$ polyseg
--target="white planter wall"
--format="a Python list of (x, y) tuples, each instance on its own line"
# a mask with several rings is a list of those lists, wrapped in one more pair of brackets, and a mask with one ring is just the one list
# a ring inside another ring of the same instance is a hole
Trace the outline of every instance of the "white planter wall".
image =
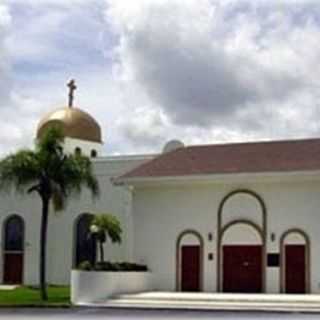
[(79, 303), (100, 301), (119, 294), (134, 293), (153, 290), (152, 274), (149, 272), (123, 272), (83, 271), (73, 270), (71, 276), (71, 300), (73, 304), (79, 304)]

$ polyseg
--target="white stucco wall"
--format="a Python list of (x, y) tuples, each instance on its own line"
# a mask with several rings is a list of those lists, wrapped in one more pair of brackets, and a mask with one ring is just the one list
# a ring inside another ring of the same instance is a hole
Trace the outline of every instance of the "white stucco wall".
[(207, 258), (209, 252), (215, 253), (215, 241), (209, 242), (208, 239), (208, 233), (212, 233), (215, 240), (216, 234), (216, 221), (213, 210), (214, 202), (219, 200), (218, 194), (214, 194), (206, 187), (190, 188), (176, 187), (167, 187), (163, 188), (152, 188), (135, 190), (133, 195), (134, 245), (135, 261), (142, 263), (146, 263), (155, 276), (155, 285), (157, 289), (175, 291), (176, 243), (178, 235), (185, 230), (190, 229), (198, 231), (204, 237), (204, 271), (206, 275), (204, 286), (204, 291), (212, 291), (215, 284), (216, 265), (215, 260), (209, 262)]
[[(232, 191), (239, 189), (248, 189), (257, 193), (264, 201), (267, 211), (267, 253), (280, 253), (280, 236), (289, 229), (300, 228), (309, 235), (311, 243), (311, 292), (320, 293), (320, 276), (317, 271), (320, 267), (320, 259), (318, 254), (320, 237), (319, 231), (320, 181), (305, 181), (297, 179), (288, 182), (274, 181), (265, 182), (261, 181), (246, 183), (244, 178), (241, 183), (232, 181), (217, 183), (195, 184), (187, 183), (183, 186), (171, 184), (159, 186), (136, 187), (133, 193), (134, 243), (134, 255), (136, 260), (149, 266), (155, 277), (155, 286), (160, 290), (175, 290), (175, 275), (176, 241), (179, 234), (186, 229), (193, 229), (199, 232), (204, 240), (204, 291), (217, 291), (217, 283), (216, 267), (217, 251), (216, 245), (217, 237), (217, 214), (219, 205), (223, 198)], [(237, 194), (226, 202), (223, 215), (223, 225), (235, 219), (248, 219), (261, 226), (261, 209), (254, 198), (246, 194)], [(266, 292), (279, 292), (280, 288), (279, 278), (280, 267), (266, 267)], [(208, 252), (213, 252), (214, 261), (208, 260)], [(213, 233), (213, 241), (208, 240), (208, 232)], [(238, 240), (229, 234), (228, 237), (229, 241)], [(271, 241), (271, 233), (275, 234), (275, 240)], [(237, 231), (234, 237), (239, 237)]]
[(64, 141), (64, 149), (65, 153), (75, 153), (75, 148), (80, 148), (82, 154), (86, 156), (91, 157), (91, 153), (93, 149), (97, 152), (97, 156), (101, 156), (101, 155), (103, 144), (101, 143), (94, 142), (90, 141), (86, 141), (78, 139), (67, 137), (66, 137)]
[(121, 244), (111, 244), (107, 242), (105, 245), (105, 259), (115, 261), (130, 260), (132, 255), (130, 245), (130, 232), (128, 222), (130, 214), (131, 202), (131, 195), (127, 187), (117, 187), (112, 184), (111, 178), (116, 177), (145, 161), (142, 157), (111, 157), (94, 161), (94, 169), (99, 182), (101, 193), (99, 199), (92, 199), (89, 191), (84, 191), (79, 199), (72, 199), (69, 203), (65, 211), (50, 219), (49, 238), (50, 251), (55, 253), (49, 257), (49, 280), (53, 283), (69, 283), (70, 277), (70, 271), (73, 265), (74, 257), (74, 228), (77, 217), (83, 213), (110, 213), (116, 215), (120, 221), (123, 231), (123, 240)]

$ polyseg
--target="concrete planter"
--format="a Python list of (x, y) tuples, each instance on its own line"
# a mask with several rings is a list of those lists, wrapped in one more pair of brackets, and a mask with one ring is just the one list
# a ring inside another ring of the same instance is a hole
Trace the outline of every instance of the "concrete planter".
[(123, 272), (101, 271), (86, 271), (72, 270), (71, 279), (71, 300), (73, 304), (77, 304), (87, 302), (93, 302), (105, 299), (119, 294), (134, 293), (153, 290), (152, 281), (152, 274), (149, 272)]

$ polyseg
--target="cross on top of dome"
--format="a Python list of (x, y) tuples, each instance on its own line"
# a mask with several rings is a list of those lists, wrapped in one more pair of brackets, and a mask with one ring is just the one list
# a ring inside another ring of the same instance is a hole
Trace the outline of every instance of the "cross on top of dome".
[(67, 85), (69, 88), (69, 98), (68, 105), (71, 109), (73, 105), (74, 96), (74, 92), (77, 88), (76, 83), (75, 85), (75, 81), (73, 78)]

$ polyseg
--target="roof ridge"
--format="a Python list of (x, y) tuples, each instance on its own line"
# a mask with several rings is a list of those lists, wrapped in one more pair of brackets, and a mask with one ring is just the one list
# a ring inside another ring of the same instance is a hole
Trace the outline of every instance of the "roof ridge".
[(174, 150), (174, 151), (186, 149), (190, 148), (200, 148), (211, 147), (218, 146), (216, 147), (225, 146), (231, 146), (252, 145), (272, 144), (291, 143), (298, 143), (313, 142), (320, 141), (320, 137), (318, 138), (311, 138), (291, 139), (271, 140), (250, 141), (236, 142), (229, 142), (225, 143), (221, 142), (221, 143), (204, 144), (190, 145), (186, 145), (185, 147)]

